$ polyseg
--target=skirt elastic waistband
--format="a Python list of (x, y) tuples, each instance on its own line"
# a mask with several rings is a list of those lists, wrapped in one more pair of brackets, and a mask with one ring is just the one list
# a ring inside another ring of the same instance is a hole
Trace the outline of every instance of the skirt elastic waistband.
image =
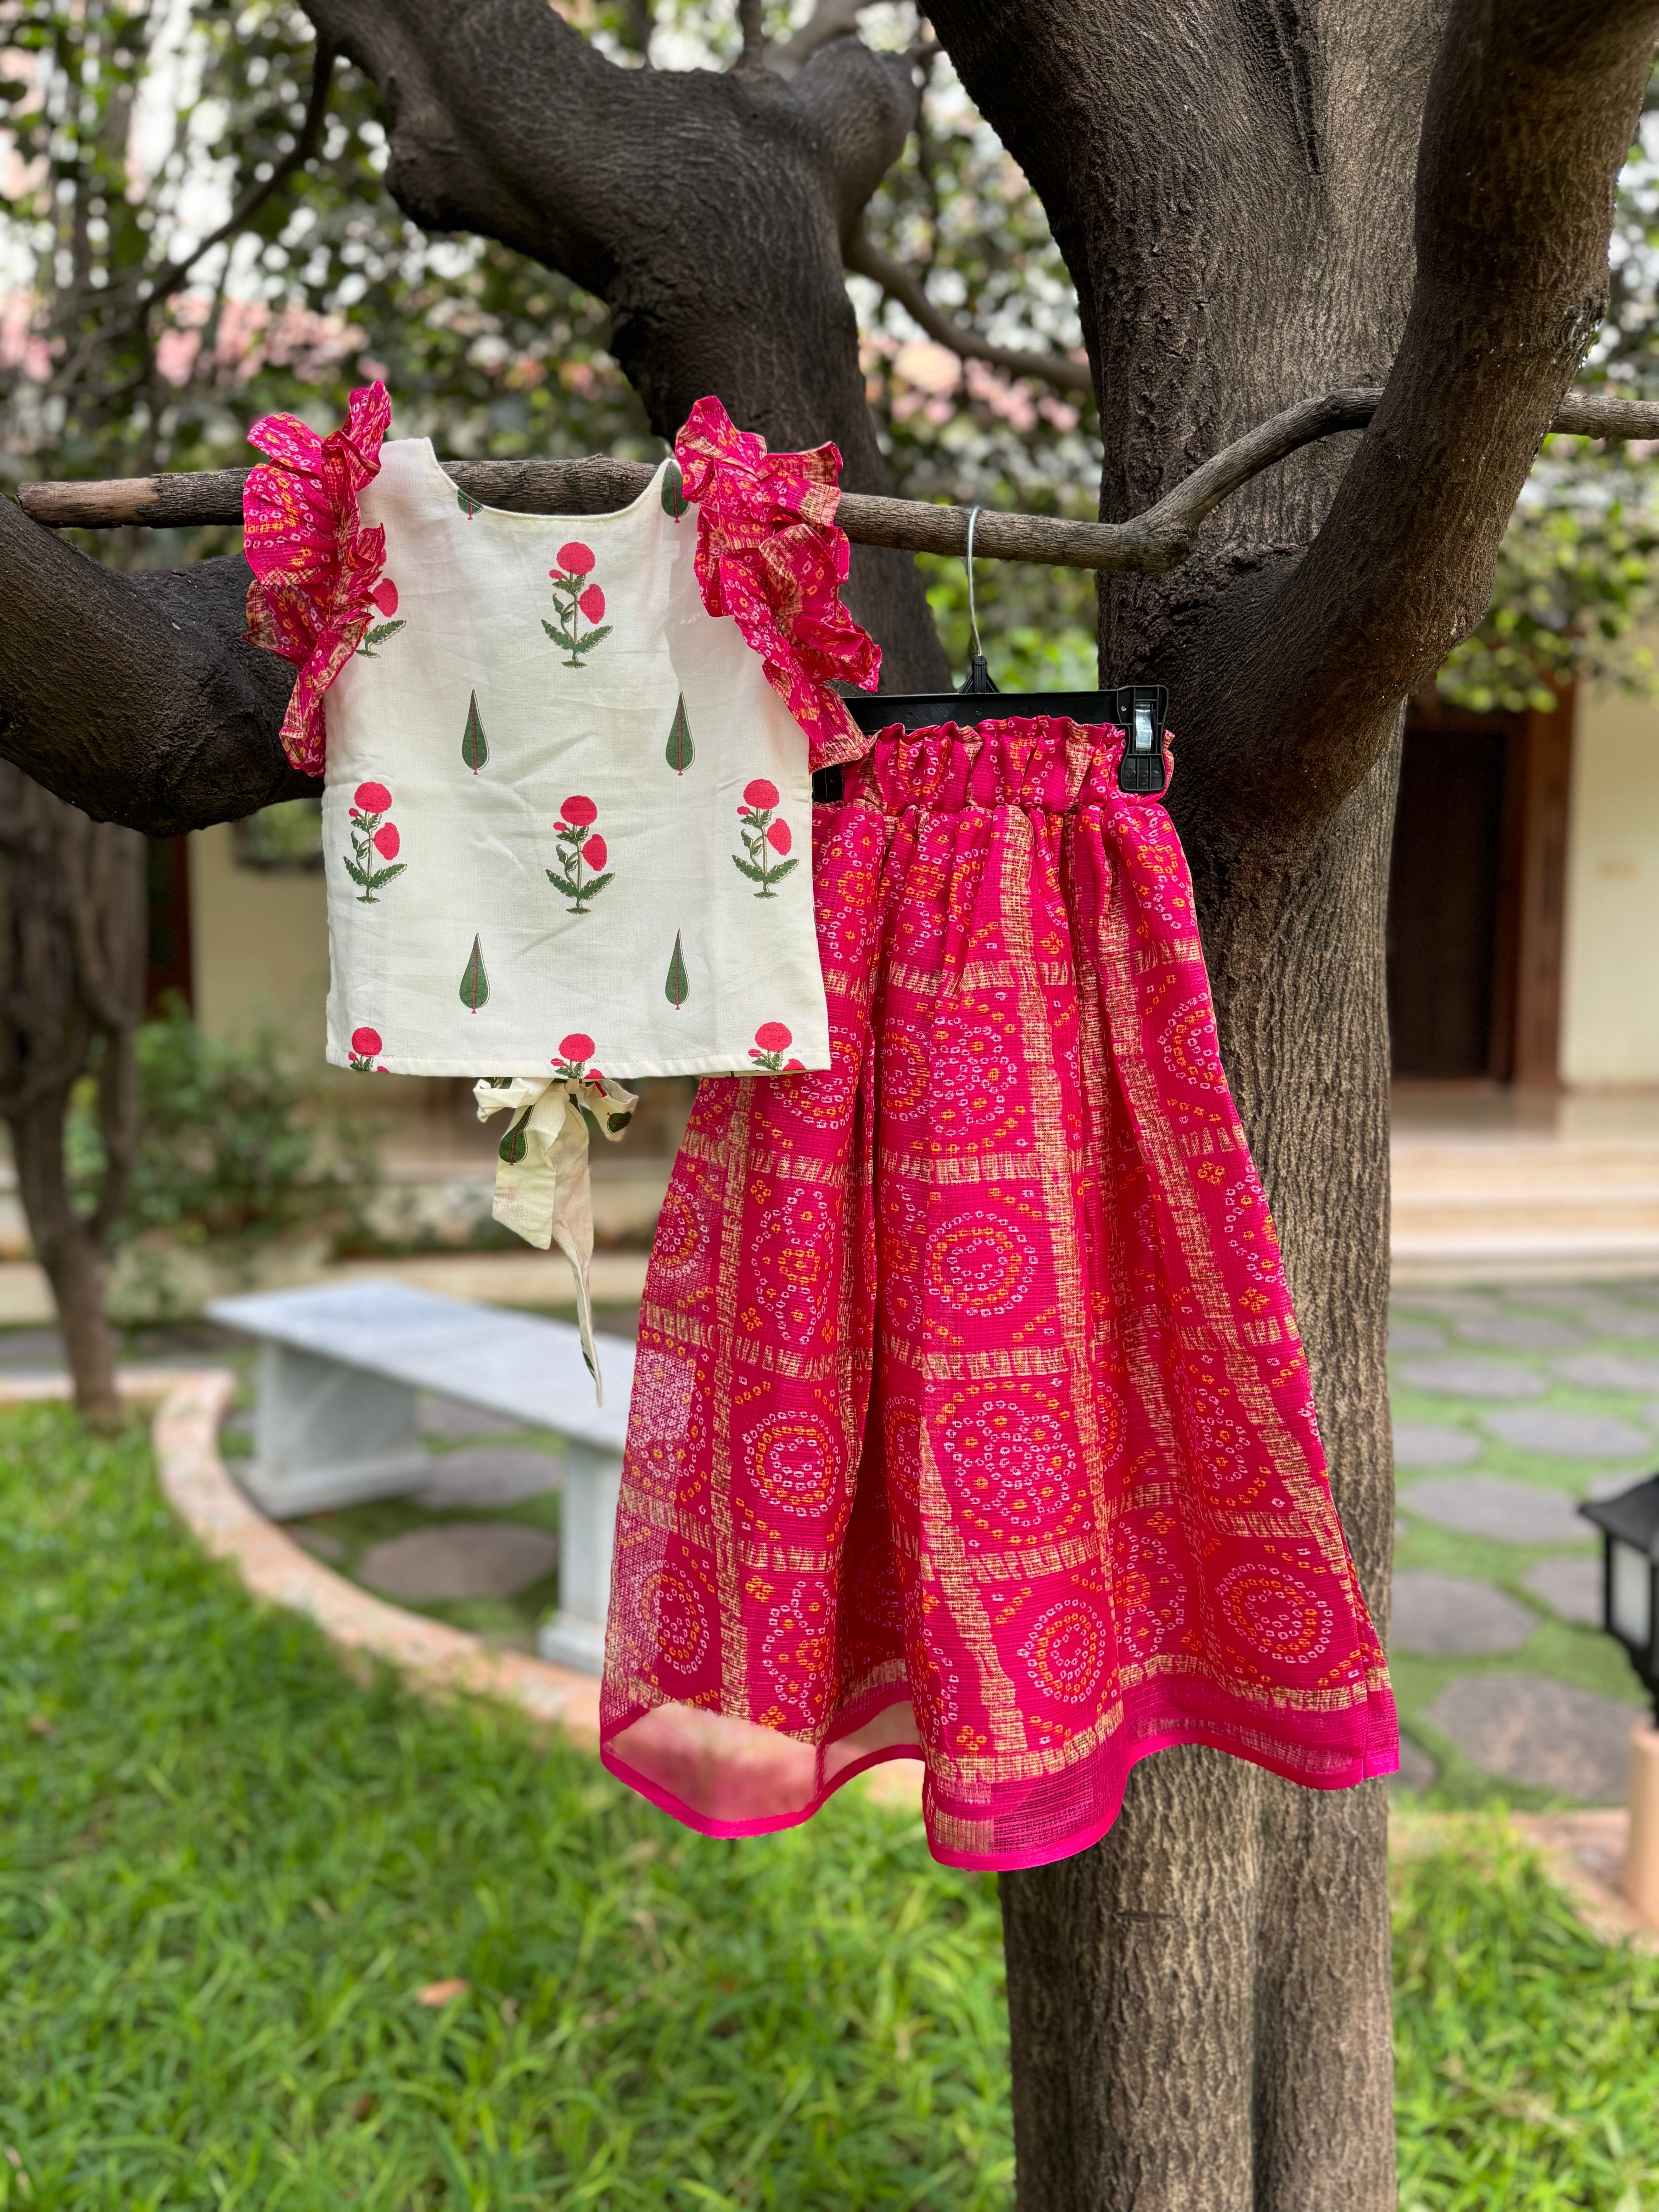
[(915, 807), (941, 812), (1009, 806), (1063, 814), (1084, 806), (1123, 803), (1115, 780), (1124, 743), (1123, 732), (1109, 725), (1082, 726), (1060, 717), (1010, 718), (964, 730), (954, 724), (908, 732), (897, 727), (878, 734), (866, 755), (837, 770), (818, 771), (814, 779), (814, 799), (872, 801), (890, 814)]

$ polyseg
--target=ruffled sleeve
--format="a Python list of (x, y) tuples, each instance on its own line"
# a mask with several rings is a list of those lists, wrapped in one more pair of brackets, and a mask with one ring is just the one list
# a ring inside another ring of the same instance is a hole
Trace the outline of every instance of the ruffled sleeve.
[(346, 424), (324, 438), (290, 415), (266, 416), (250, 428), (247, 440), (270, 458), (251, 471), (244, 491), (245, 550), (253, 574), (246, 601), (249, 639), (298, 664), (299, 672), (282, 728), (282, 742), (292, 763), (305, 773), (321, 775), (325, 759), (324, 694), (354, 653), (375, 610), (372, 596), (385, 561), (384, 530), (360, 526), (358, 494), (375, 476), (391, 409), (384, 386), (379, 381), (351, 393)]
[(732, 615), (746, 642), (763, 659), (767, 678), (809, 738), (811, 763), (816, 768), (857, 759), (872, 742), (859, 730), (831, 683), (837, 678), (873, 690), (879, 672), (880, 648), (842, 607), (840, 593), (848, 571), (848, 543), (834, 520), (840, 500), (841, 455), (831, 442), (807, 453), (771, 454), (761, 435), (737, 431), (719, 400), (710, 396), (695, 404), (674, 448), (685, 495), (698, 507), (696, 572), (705, 607), (712, 616)]

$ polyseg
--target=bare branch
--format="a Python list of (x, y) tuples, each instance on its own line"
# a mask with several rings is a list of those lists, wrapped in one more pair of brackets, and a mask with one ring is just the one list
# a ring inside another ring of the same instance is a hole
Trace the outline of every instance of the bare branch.
[(853, 233), (844, 254), (847, 268), (875, 282), (887, 295), (895, 300), (932, 338), (963, 359), (979, 359), (1014, 376), (1035, 379), (1063, 389), (1093, 397), (1092, 373), (1086, 361), (1075, 361), (1064, 356), (998, 346), (961, 325), (932, 304), (919, 278), (876, 245), (861, 220)]
[(819, 0), (811, 17), (787, 40), (773, 49), (768, 58), (769, 65), (787, 76), (803, 65), (822, 46), (857, 31), (860, 15), (871, 0)]
[(763, 0), (738, 0), (738, 15), (742, 38), (742, 47), (734, 68), (740, 71), (759, 70), (766, 66), (766, 44), (763, 23)]
[(253, 185), (220, 226), (200, 241), (187, 256), (167, 262), (156, 274), (146, 297), (149, 302), (164, 301), (210, 250), (239, 234), (283, 185), (313, 157), (319, 145), (337, 56), (333, 46), (319, 42), (314, 59), (312, 83), (305, 120), (294, 144), (265, 179)]
[(638, 54), (643, 67), (651, 68), (650, 44), (653, 26), (653, 0), (626, 0), (623, 13), (621, 39), (624, 47)]
[[(1374, 386), (1336, 390), (1285, 410), (1236, 441), (1195, 470), (1152, 508), (1126, 524), (1104, 524), (980, 508), (974, 549), (986, 557), (1100, 571), (1161, 574), (1188, 558), (1202, 521), (1243, 484), (1291, 453), (1325, 436), (1365, 428), (1384, 396)], [(239, 523), (247, 470), (233, 470), (98, 481), (43, 481), (19, 486), (18, 501), (31, 519), (50, 528), (189, 527)], [(637, 497), (653, 473), (650, 465), (596, 456), (568, 460), (447, 460), (441, 464), (457, 487), (489, 506), (521, 513), (591, 514), (615, 511)], [(842, 496), (837, 519), (856, 544), (945, 554), (965, 553), (968, 507), (848, 493)], [(1659, 438), (1659, 402), (1632, 400), (1589, 391), (1566, 393), (1549, 428), (1554, 432), (1611, 441)]]

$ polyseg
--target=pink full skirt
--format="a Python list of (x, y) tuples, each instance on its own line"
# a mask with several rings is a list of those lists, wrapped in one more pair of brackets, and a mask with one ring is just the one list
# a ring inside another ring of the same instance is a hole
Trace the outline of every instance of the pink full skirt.
[(834, 1060), (824, 1073), (704, 1079), (672, 1176), (649, 1265), (617, 1526), (601, 1724), (609, 1769), (680, 1820), (716, 1836), (753, 1834), (801, 1821), (852, 1774), (894, 1755), (921, 1758), (929, 1844), (944, 1863), (987, 1869), (1038, 1865), (1083, 1850), (1113, 1822), (1133, 1761), (1174, 1743), (1206, 1743), (1314, 1788), (1342, 1788), (1397, 1766), (1397, 1729), (1385, 1668), (1335, 1513), (1273, 1228), (1222, 1072), (1186, 860), (1161, 801), (1117, 791), (1121, 734), (1055, 720), (884, 736), (846, 775), (845, 799), (815, 809), (814, 882)]

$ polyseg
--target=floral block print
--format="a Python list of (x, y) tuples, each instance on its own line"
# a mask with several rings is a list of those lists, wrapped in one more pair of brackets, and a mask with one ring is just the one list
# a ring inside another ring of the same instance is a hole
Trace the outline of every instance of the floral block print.
[(468, 712), (463, 731), (461, 754), (464, 763), (476, 776), (489, 760), (489, 750), (475, 692), (471, 693)]
[(587, 1066), (595, 1050), (594, 1041), (583, 1032), (568, 1034), (559, 1043), (558, 1055), (552, 1063), (553, 1075), (559, 1079), (598, 1080), (598, 1070), (589, 1070)]
[(607, 870), (608, 849), (605, 838), (594, 829), (599, 808), (591, 798), (578, 794), (565, 799), (555, 833), (560, 857), (559, 868), (545, 870), (550, 884), (571, 902), (567, 911), (581, 915), (589, 910), (589, 902), (614, 881), (614, 872)]
[(487, 1002), (489, 995), (489, 984), (479, 936), (475, 935), (471, 952), (461, 976), (459, 994), (463, 1005), (475, 1013)]
[(1340, 1788), (1395, 1767), (1399, 1744), (1386, 1670), (1331, 1500), (1309, 1382), (1267, 1210), (1222, 1073), (1185, 859), (1161, 801), (1115, 789), (1121, 735), (1043, 720), (882, 738), (847, 775), (845, 801), (815, 808), (816, 921), (831, 1012), (830, 1070), (702, 1082), (663, 1208), (645, 1293), (617, 1528), (601, 1727), (606, 1765), (680, 1820), (719, 1836), (792, 1826), (853, 1773), (895, 1755), (921, 1758), (930, 1846), (947, 1863), (988, 1869), (1038, 1865), (1085, 1849), (1115, 1818), (1130, 1766), (1165, 1746), (1202, 1742), (1312, 1788)]
[(732, 856), (739, 872), (761, 887), (754, 895), (759, 898), (775, 897), (775, 885), (794, 871), (799, 864), (798, 857), (789, 857), (793, 838), (789, 825), (776, 815), (780, 795), (776, 787), (767, 779), (756, 779), (744, 787), (744, 805), (738, 809), (743, 852)]
[(681, 932), (677, 931), (672, 956), (665, 983), (665, 995), (671, 1005), (678, 1010), (685, 1004), (690, 995), (688, 975), (683, 950)]
[(695, 749), (683, 692), (678, 698), (665, 749), (666, 763), (678, 775), (683, 775), (695, 758)]
[(397, 826), (385, 817), (392, 802), (390, 790), (380, 783), (370, 781), (357, 786), (349, 816), (353, 852), (343, 861), (349, 877), (361, 887), (357, 903), (378, 903), (377, 892), (405, 870), (406, 865), (397, 859), (402, 844)]
[(761, 1024), (755, 1032), (755, 1043), (750, 1049), (749, 1057), (759, 1073), (793, 1073), (801, 1070), (803, 1064), (798, 1058), (785, 1059), (784, 1055), (793, 1041), (791, 1030), (782, 1022), (771, 1021)]
[(349, 1067), (356, 1072), (388, 1072), (382, 1066), (377, 1066), (376, 1056), (385, 1048), (380, 1033), (372, 1027), (360, 1026), (353, 1031), (350, 1041)]
[[(368, 627), (356, 650), (361, 657), (377, 658), (374, 649), (406, 626), (406, 621), (401, 618), (383, 620)], [(391, 579), (384, 578), (370, 591), (369, 599), (384, 617), (395, 617), (399, 600), (398, 587)]]
[(580, 669), (587, 653), (609, 636), (614, 625), (605, 623), (605, 597), (599, 585), (586, 581), (595, 565), (595, 555), (586, 544), (574, 540), (559, 550), (556, 567), (549, 572), (556, 609), (556, 623), (542, 622), (548, 637), (563, 648), (567, 656), (562, 665)]

